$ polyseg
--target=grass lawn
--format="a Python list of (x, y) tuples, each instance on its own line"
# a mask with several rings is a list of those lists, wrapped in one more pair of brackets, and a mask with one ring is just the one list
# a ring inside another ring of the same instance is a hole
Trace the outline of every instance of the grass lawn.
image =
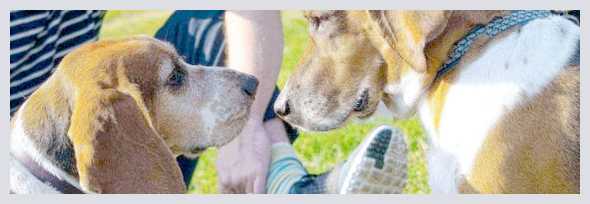
[[(310, 173), (321, 173), (329, 170), (336, 164), (344, 161), (370, 130), (381, 124), (395, 125), (403, 130), (406, 136), (409, 147), (409, 180), (404, 193), (428, 193), (430, 190), (427, 184), (427, 175), (424, 156), (424, 133), (416, 119), (395, 121), (380, 117), (375, 117), (365, 121), (351, 123), (342, 128), (332, 131), (319, 133), (315, 132), (302, 132), (294, 145), (298, 156)], [(170, 15), (171, 11), (109, 11), (105, 17), (100, 34), (100, 39), (110, 39), (142, 34), (153, 36), (156, 31)], [(283, 27), (285, 38), (284, 57), (278, 83), (281, 88), (296, 65), (306, 45), (307, 37), (307, 24), (299, 11), (284, 11), (282, 17)], [(217, 178), (214, 164), (217, 154), (216, 148), (210, 148), (201, 157), (194, 177), (189, 188), (189, 193), (218, 193)]]

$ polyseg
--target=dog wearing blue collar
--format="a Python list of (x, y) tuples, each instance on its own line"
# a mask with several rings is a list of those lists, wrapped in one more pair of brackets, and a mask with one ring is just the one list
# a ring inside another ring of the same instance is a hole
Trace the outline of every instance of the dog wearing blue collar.
[(310, 11), (305, 14), (310, 26), (310, 46), (275, 103), (275, 109), (281, 118), (304, 130), (325, 131), (340, 127), (352, 117), (364, 118), (372, 115), (380, 103), (385, 104), (395, 119), (418, 116), (427, 135), (427, 162), (430, 186), (433, 193), (579, 193), (579, 50), (580, 30), (578, 25), (566, 16), (549, 11)]

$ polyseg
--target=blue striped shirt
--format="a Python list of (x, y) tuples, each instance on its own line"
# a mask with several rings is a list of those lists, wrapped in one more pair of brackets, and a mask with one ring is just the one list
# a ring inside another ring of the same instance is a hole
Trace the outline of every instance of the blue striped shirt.
[(97, 39), (105, 11), (83, 11), (75, 10), (71, 11), (55, 10), (48, 11), (38, 10), (28, 10), (24, 11), (10, 11), (10, 110), (12, 115), (28, 96), (40, 86), (51, 74), (60, 61), (64, 56), (75, 48), (86, 42), (98, 40)]

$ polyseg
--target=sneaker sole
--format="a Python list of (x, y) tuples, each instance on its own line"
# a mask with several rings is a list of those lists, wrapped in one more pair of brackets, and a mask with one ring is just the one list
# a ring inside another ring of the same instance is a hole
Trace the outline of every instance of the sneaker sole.
[(346, 173), (340, 193), (343, 194), (357, 193), (366, 194), (398, 194), (402, 192), (407, 182), (407, 148), (403, 133), (398, 129), (383, 125), (375, 129), (364, 141), (358, 148), (350, 164), (350, 168)]

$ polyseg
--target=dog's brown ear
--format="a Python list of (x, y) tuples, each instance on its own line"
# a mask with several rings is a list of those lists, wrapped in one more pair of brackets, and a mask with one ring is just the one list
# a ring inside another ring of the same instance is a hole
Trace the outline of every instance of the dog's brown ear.
[(388, 62), (388, 60), (399, 59), (407, 63), (418, 72), (423, 72), (427, 69), (426, 56), (424, 50), (427, 43), (435, 38), (444, 30), (450, 16), (450, 12), (446, 11), (368, 11), (370, 21), (368, 25), (372, 35), (382, 36), (381, 38), (373, 39), (382, 42), (372, 42), (382, 46), (377, 46), (388, 64), (398, 62)]
[(113, 89), (104, 89), (100, 91), (80, 91), (75, 101), (68, 135), (73, 143), (80, 183), (84, 190), (101, 193), (185, 193), (185, 187), (183, 183), (181, 172), (170, 150), (152, 127), (149, 121), (139, 107), (138, 103), (129, 95)]

